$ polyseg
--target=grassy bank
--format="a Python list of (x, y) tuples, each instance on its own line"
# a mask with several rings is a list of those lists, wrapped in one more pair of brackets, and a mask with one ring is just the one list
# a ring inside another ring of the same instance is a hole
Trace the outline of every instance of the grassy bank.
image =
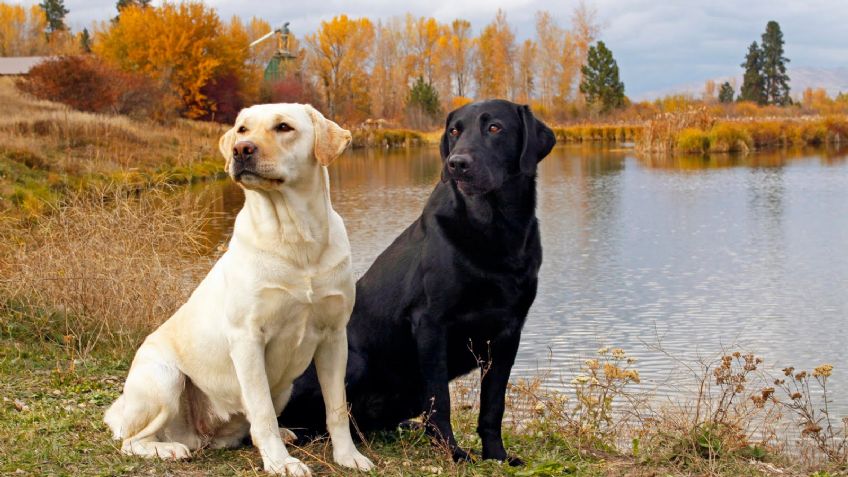
[(181, 184), (222, 175), (222, 163), (216, 145), (224, 126), (216, 124), (180, 120), (168, 125), (132, 120), (126, 117), (83, 113), (56, 103), (35, 100), (19, 92), (10, 78), (0, 78), (0, 213), (12, 213), (30, 216), (38, 215), (70, 192), (106, 184), (120, 184), (129, 189), (147, 188), (152, 184)]
[(434, 134), (426, 132), (418, 131), (407, 129), (385, 128), (357, 128), (352, 131), (353, 138), (352, 143), (352, 147), (357, 148), (386, 148), (411, 147), (432, 144), (438, 143), (438, 137), (433, 138)]

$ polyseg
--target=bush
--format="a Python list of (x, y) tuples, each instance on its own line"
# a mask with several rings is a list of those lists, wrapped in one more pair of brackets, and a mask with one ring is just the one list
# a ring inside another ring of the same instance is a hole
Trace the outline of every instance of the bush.
[(145, 76), (123, 72), (109, 66), (92, 56), (63, 56), (47, 60), (35, 66), (27, 77), (19, 80), (17, 86), (22, 90), (38, 98), (62, 103), (78, 110), (99, 113), (125, 114), (140, 117), (151, 117), (162, 120), (173, 112), (171, 99), (164, 88)]
[(710, 141), (708, 135), (703, 131), (697, 128), (687, 128), (678, 133), (677, 141), (677, 149), (679, 152), (690, 153), (703, 154), (709, 151), (710, 147)]
[(710, 149), (711, 152), (747, 152), (753, 144), (750, 134), (742, 127), (738, 125), (730, 123), (718, 123), (709, 131)]

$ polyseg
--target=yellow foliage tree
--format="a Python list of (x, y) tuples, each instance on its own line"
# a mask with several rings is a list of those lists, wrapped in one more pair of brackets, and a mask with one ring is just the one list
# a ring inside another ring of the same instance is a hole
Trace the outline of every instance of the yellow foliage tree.
[(0, 2), (0, 56), (38, 56), (50, 53), (50, 48), (46, 40), (45, 31), (47, 24), (46, 18), (43, 11), (38, 5), (34, 5), (29, 8), (19, 5)]
[[(472, 59), (474, 43), (471, 31), (471, 24), (467, 20), (456, 19), (451, 24), (450, 28), (440, 40), (440, 54), (443, 58), (441, 63), (446, 77), (451, 84), (449, 88), (450, 96), (464, 97), (469, 94), (471, 74)], [(446, 102), (452, 99), (446, 96), (442, 99)]]
[(420, 17), (416, 19), (410, 14), (406, 15), (405, 30), (406, 41), (408, 46), (407, 67), (412, 78), (422, 77), (428, 85), (433, 85), (436, 80), (436, 75), (440, 61), (438, 48), (440, 39), (446, 34), (447, 28), (439, 23), (433, 18)]
[(319, 90), (323, 96), (328, 116), (348, 122), (362, 119), (368, 115), (369, 106), (368, 83), (369, 76), (366, 66), (371, 59), (375, 34), (373, 24), (366, 18), (353, 19), (341, 14), (328, 21), (323, 21), (317, 32), (306, 37), (306, 42), (309, 47), (307, 61), (309, 69), (316, 77)]
[(406, 68), (397, 67), (403, 63), (405, 51), (403, 40), (403, 30), (400, 18), (392, 18), (383, 23), (377, 23), (374, 56), (374, 63), (370, 77), (370, 113), (376, 118), (396, 120), (400, 118), (403, 112), (408, 93), (409, 74)]
[(536, 78), (535, 65), (538, 54), (538, 46), (536, 42), (530, 39), (526, 39), (522, 44), (519, 51), (516, 72), (516, 86), (515, 101), (522, 103), (530, 103), (536, 88)]
[(226, 27), (222, 24), (214, 10), (200, 2), (190, 1), (178, 4), (166, 3), (159, 7), (146, 7), (130, 6), (122, 9), (119, 19), (96, 33), (92, 51), (126, 71), (140, 72), (159, 80), (167, 81), (182, 100), (183, 114), (190, 118), (201, 117), (214, 110), (216, 105), (203, 93), (203, 88), (216, 76), (229, 71), (241, 71), (244, 66), (244, 52), (247, 47), (247, 35), (239, 21)]
[(502, 98), (507, 99), (512, 97), (514, 73), (515, 37), (506, 19), (505, 13), (499, 9), (493, 22), (486, 26), (477, 40), (478, 61), (476, 66), (475, 77), (478, 86), (477, 95), (482, 99)]

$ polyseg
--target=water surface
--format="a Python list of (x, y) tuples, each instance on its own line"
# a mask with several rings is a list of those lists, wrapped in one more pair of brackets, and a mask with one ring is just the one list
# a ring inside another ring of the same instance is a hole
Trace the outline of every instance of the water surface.
[[(582, 361), (602, 346), (622, 347), (635, 358), (645, 386), (666, 393), (692, 382), (684, 365), (737, 349), (758, 353), (775, 370), (787, 365), (810, 368), (825, 362), (835, 365), (833, 385), (838, 394), (848, 388), (848, 155), (826, 151), (757, 153), (743, 157), (683, 158), (637, 158), (633, 151), (560, 146), (539, 165), (539, 211), (544, 251), (538, 296), (528, 316), (513, 377), (549, 373), (549, 385), (566, 386)], [(355, 272), (361, 275), (384, 248), (417, 217), (439, 176), (441, 164), (435, 147), (393, 151), (359, 150), (347, 153), (330, 167), (333, 207), (344, 217), (351, 241)], [(224, 240), (243, 199), (240, 190), (227, 182), (210, 186), (218, 213), (213, 233)], [(838, 407), (848, 410), (848, 402), (837, 402)]]

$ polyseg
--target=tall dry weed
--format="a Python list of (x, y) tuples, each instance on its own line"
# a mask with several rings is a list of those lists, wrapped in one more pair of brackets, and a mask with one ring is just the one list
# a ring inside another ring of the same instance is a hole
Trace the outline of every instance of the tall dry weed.
[(157, 190), (138, 195), (128, 195), (119, 187), (104, 187), (71, 196), (34, 224), (11, 225), (3, 229), (0, 255), (0, 314), (7, 323), (9, 334), (28, 333), (25, 338), (71, 342), (80, 354), (85, 355), (102, 341), (119, 350), (137, 343), (138, 338), (169, 317), (187, 297), (209, 265), (209, 259), (198, 254), (205, 247), (202, 229), (207, 218), (199, 199), (188, 194)]

